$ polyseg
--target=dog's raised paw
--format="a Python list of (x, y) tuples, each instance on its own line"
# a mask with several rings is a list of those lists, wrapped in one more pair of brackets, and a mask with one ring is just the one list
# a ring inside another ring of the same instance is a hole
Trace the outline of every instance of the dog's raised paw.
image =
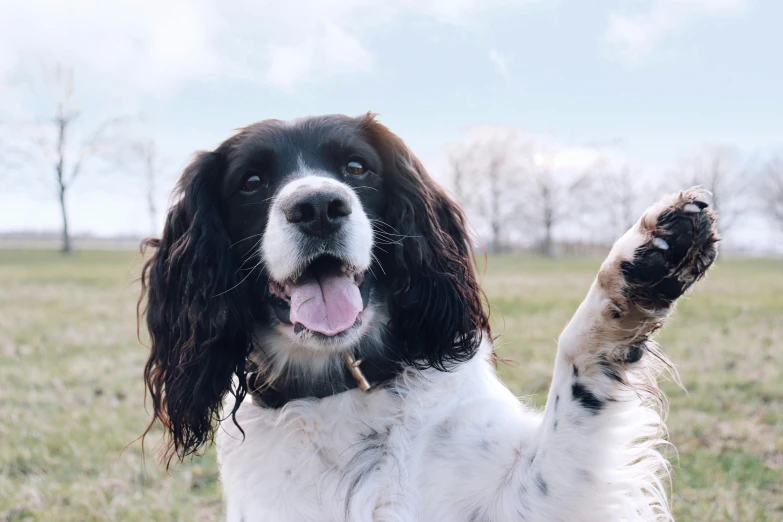
[(623, 260), (619, 266), (624, 279), (623, 292), (629, 300), (644, 308), (663, 308), (669, 306), (706, 273), (717, 256), (717, 243), (720, 239), (716, 230), (716, 216), (706, 201), (706, 193), (698, 188), (692, 188), (666, 198), (650, 208), (641, 218), (634, 239), (642, 242), (635, 248), (631, 259)]

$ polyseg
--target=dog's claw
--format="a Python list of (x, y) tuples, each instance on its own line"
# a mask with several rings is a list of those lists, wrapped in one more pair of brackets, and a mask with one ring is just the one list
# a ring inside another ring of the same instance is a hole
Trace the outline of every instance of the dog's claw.
[(669, 245), (664, 239), (659, 237), (655, 237), (652, 241), (653, 245), (659, 249), (662, 250), (667, 250), (669, 249)]

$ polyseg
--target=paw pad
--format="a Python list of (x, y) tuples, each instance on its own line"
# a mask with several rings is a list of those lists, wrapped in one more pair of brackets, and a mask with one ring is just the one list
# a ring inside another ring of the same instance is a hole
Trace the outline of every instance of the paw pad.
[(715, 215), (703, 199), (704, 193), (691, 189), (677, 195), (665, 204), (655, 205), (642, 220), (648, 227), (649, 240), (637, 247), (632, 260), (621, 263), (621, 270), (625, 280), (627, 297), (639, 305), (648, 308), (665, 308), (684, 293), (694, 282), (701, 278), (716, 258), (717, 253), (716, 244), (719, 239), (715, 229)]

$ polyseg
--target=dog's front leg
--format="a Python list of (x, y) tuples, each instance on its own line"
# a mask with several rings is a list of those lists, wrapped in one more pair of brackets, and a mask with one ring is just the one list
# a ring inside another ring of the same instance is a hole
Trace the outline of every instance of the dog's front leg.
[(665, 481), (669, 465), (656, 449), (662, 444), (664, 399), (656, 384), (658, 374), (670, 364), (650, 336), (661, 327), (677, 299), (702, 276), (716, 258), (714, 216), (699, 191), (692, 189), (669, 197), (650, 208), (612, 248), (587, 296), (560, 337), (554, 375), (536, 443), (521, 455), (528, 460), (517, 468), (516, 518), (565, 521), (670, 520)]

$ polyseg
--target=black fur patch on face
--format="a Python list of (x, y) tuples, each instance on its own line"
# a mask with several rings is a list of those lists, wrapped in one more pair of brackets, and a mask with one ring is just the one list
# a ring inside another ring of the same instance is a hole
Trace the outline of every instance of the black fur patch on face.
[(580, 383), (577, 382), (572, 385), (572, 394), (574, 399), (584, 408), (594, 415), (600, 412), (606, 402), (600, 399)]

